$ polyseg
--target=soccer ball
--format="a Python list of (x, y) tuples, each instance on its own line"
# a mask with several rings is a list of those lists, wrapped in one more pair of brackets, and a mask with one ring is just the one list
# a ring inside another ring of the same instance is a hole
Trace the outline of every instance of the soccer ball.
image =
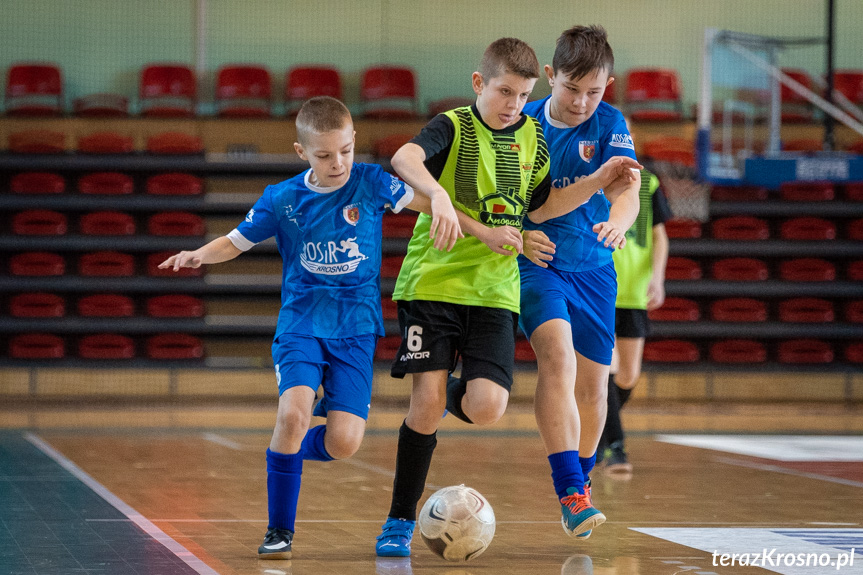
[(493, 510), (487, 500), (478, 491), (463, 485), (442, 488), (430, 496), (423, 506), (418, 518), (418, 525), (421, 537), (431, 551), (448, 561), (468, 561), (482, 554), (489, 545), (494, 535), (496, 522)]

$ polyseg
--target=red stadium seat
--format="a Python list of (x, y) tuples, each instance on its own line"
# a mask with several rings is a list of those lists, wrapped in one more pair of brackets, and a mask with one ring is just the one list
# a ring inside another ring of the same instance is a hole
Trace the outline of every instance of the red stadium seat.
[(199, 359), (204, 356), (204, 349), (203, 342), (197, 337), (191, 335), (179, 333), (168, 333), (153, 336), (148, 339), (146, 345), (147, 355), (150, 359), (163, 360), (184, 360)]
[(413, 134), (397, 133), (375, 140), (372, 145), (373, 155), (377, 158), (390, 158), (406, 143), (413, 138)]
[(800, 258), (780, 262), (780, 278), (786, 281), (798, 281), (802, 282), (823, 281), (833, 281), (836, 277), (836, 270), (834, 265), (828, 261), (816, 258)]
[(863, 364), (863, 343), (858, 343), (849, 344), (845, 349), (845, 357), (848, 362), (855, 364)]
[(24, 293), (14, 296), (10, 301), (9, 309), (11, 317), (34, 318), (57, 318), (65, 316), (65, 300), (61, 297), (55, 294), (47, 293)]
[(418, 116), (418, 109), (417, 88), (415, 74), (411, 68), (398, 66), (374, 66), (364, 69), (361, 74), (360, 89), (360, 99), (362, 104), (364, 117), (379, 119), (410, 119)]
[(84, 235), (116, 236), (127, 235), (134, 235), (136, 231), (135, 221), (131, 215), (125, 213), (109, 211), (90, 212), (80, 218), (80, 233)]
[(856, 281), (863, 281), (863, 260), (859, 260), (849, 263), (847, 270), (847, 276), (849, 280)]
[(129, 116), (129, 105), (128, 98), (118, 94), (106, 93), (88, 94), (75, 100), (73, 104), (73, 112), (75, 116), (91, 118), (120, 118)]
[(615, 106), (616, 98), (616, 90), (617, 82), (613, 82), (612, 84), (607, 86), (603, 94), (602, 101)]
[(205, 305), (203, 299), (187, 295), (169, 294), (165, 295), (152, 297), (147, 301), (146, 308), (147, 315), (151, 317), (170, 318), (179, 318), (177, 317), (190, 318), (203, 317), (205, 314)]
[(847, 238), (851, 240), (863, 241), (863, 219), (857, 219), (848, 223), (847, 232)]
[(642, 155), (647, 158), (658, 161), (664, 161), (694, 167), (695, 161), (694, 142), (683, 138), (672, 136), (664, 136), (645, 142), (642, 147)]
[(139, 95), (141, 114), (145, 117), (191, 117), (195, 115), (196, 94), (197, 90), (195, 74), (191, 68), (183, 64), (150, 64), (142, 68), (140, 76)]
[(147, 225), (149, 234), (157, 236), (203, 236), (206, 231), (205, 223), (202, 217), (192, 213), (186, 212), (163, 212), (151, 216)]
[(767, 351), (763, 344), (756, 341), (739, 339), (717, 341), (712, 344), (709, 350), (709, 356), (711, 360), (717, 363), (734, 364), (751, 364), (764, 363), (767, 359)]
[(648, 312), (649, 318), (655, 321), (693, 322), (700, 320), (700, 311), (697, 302), (689, 299), (677, 297), (668, 297), (660, 308)]
[(390, 298), (386, 296), (382, 298), (382, 312), (384, 320), (393, 320), (398, 318), (397, 310), (397, 303)]
[(132, 137), (109, 131), (92, 133), (82, 137), (78, 141), (78, 150), (81, 153), (96, 154), (121, 154), (135, 152), (134, 141)]
[(417, 214), (412, 212), (404, 212), (396, 214), (388, 212), (383, 216), (382, 225), (382, 233), (384, 238), (409, 238), (412, 236), (414, 227), (417, 219)]
[(778, 349), (778, 362), (786, 364), (824, 364), (831, 363), (834, 358), (834, 352), (831, 345), (827, 342), (811, 339), (799, 339), (780, 342)]
[(65, 272), (65, 261), (63, 257), (58, 254), (45, 252), (25, 252), (14, 255), (10, 258), (9, 265), (10, 273), (15, 276), (62, 276)]
[(665, 229), (669, 238), (680, 239), (693, 239), (702, 237), (702, 227), (700, 222), (696, 220), (684, 218), (673, 218), (665, 222)]
[(80, 178), (77, 185), (79, 193), (91, 195), (128, 195), (134, 193), (134, 182), (130, 176), (117, 172), (98, 172), (88, 174)]
[(822, 140), (811, 138), (800, 138), (798, 139), (790, 140), (782, 144), (782, 150), (788, 152), (819, 152), (823, 150), (823, 144)]
[(290, 115), (296, 114), (302, 102), (312, 97), (319, 96), (330, 96), (340, 100), (343, 99), (341, 76), (336, 68), (328, 66), (297, 66), (287, 71), (285, 86), (285, 98), (286, 112)]
[[(849, 182), (844, 185), (844, 196), (847, 201), (859, 202), (863, 201), (863, 182)], [(861, 150), (861, 155), (863, 155), (863, 150)]]
[(785, 182), (780, 185), (780, 194), (782, 199), (788, 201), (827, 201), (835, 199), (835, 190), (832, 182), (827, 181), (823, 182)]
[(271, 113), (272, 90), (270, 73), (265, 67), (254, 65), (230, 65), (221, 67), (217, 73), (215, 96), (218, 116), (223, 117), (245, 118), (256, 117), (269, 117)]
[(731, 216), (717, 219), (712, 222), (712, 237), (716, 239), (729, 240), (744, 240), (751, 241), (768, 239), (770, 235), (768, 224), (765, 220), (749, 216)]
[(727, 322), (763, 322), (767, 320), (768, 316), (767, 305), (762, 301), (749, 298), (730, 298), (714, 301), (710, 307), (710, 313), (711, 317), (714, 321)]
[(691, 342), (683, 340), (670, 339), (666, 340), (649, 341), (645, 343), (643, 354), (644, 362), (677, 363), (694, 363), (699, 361), (700, 357), (700, 353), (696, 345)]
[(401, 336), (385, 336), (378, 340), (374, 357), (375, 361), (390, 362), (395, 358), (401, 342)]
[(135, 264), (134, 259), (131, 255), (117, 252), (105, 251), (84, 254), (80, 257), (79, 264), (79, 274), (83, 276), (98, 277), (132, 277), (135, 273)]
[(857, 300), (847, 304), (845, 308), (845, 320), (851, 323), (863, 323), (863, 300)]
[(821, 218), (811, 217), (801, 217), (787, 220), (780, 225), (780, 238), (787, 240), (831, 240), (836, 239), (836, 227), (835, 223)]
[(857, 70), (846, 69), (842, 70), (835, 70), (833, 75), (834, 89), (841, 93), (853, 103), (859, 106), (863, 104), (863, 70)]
[[(799, 95), (790, 88), (784, 84), (780, 84), (781, 116), (781, 120), (783, 124), (790, 123), (804, 123), (813, 121), (813, 108), (811, 103), (805, 98)], [(808, 73), (803, 70), (786, 68), (781, 71), (806, 88), (812, 91), (812, 81)]]
[(62, 73), (57, 65), (50, 63), (37, 63), (27, 64), (21, 63), (10, 66), (7, 73), (7, 77), (4, 106), (7, 116), (61, 116), (64, 110)]
[(834, 306), (830, 301), (814, 298), (796, 298), (780, 302), (779, 307), (779, 320), (785, 322), (810, 323), (825, 323), (834, 321), (835, 317)]
[(202, 140), (196, 136), (180, 132), (165, 132), (151, 136), (147, 139), (146, 148), (147, 152), (162, 155), (183, 155), (200, 154), (204, 152), (204, 148)]
[(692, 259), (675, 256), (668, 257), (666, 268), (665, 280), (690, 280), (701, 279), (703, 276), (702, 270), (699, 263)]
[(428, 107), (429, 113), (429, 117), (431, 118), (441, 113), (457, 108), (467, 106), (474, 104), (476, 100), (475, 98), (455, 97), (449, 97), (434, 101), (429, 103)]
[(204, 190), (202, 179), (193, 175), (184, 173), (164, 173), (152, 176), (146, 181), (146, 193), (154, 195), (200, 195)]
[(151, 253), (147, 258), (147, 274), (152, 277), (200, 277), (204, 275), (205, 271), (204, 265), (198, 268), (181, 268), (175, 272), (171, 269), (159, 269), (159, 265), (177, 252), (166, 252)]
[(77, 305), (78, 315), (85, 317), (132, 317), (135, 312), (135, 308), (133, 300), (128, 296), (116, 294), (95, 294), (83, 298), (79, 300)]
[(404, 256), (390, 256), (382, 258), (381, 271), (381, 276), (384, 278), (396, 278), (398, 275), (404, 259)]
[(761, 260), (750, 258), (727, 258), (716, 261), (712, 267), (712, 274), (714, 279), (724, 281), (762, 281), (768, 279), (769, 275), (768, 269), (766, 263)]
[(66, 152), (66, 134), (55, 130), (37, 129), (33, 129), (9, 134), (9, 151), (14, 153), (29, 154), (58, 154)]
[(12, 233), (20, 235), (57, 236), (67, 234), (67, 219), (65, 215), (58, 212), (47, 210), (28, 210), (15, 215), (12, 220)]
[(78, 349), (78, 354), (81, 358), (88, 359), (108, 360), (117, 359), (130, 359), (135, 357), (135, 348), (133, 340), (128, 337), (116, 334), (97, 334), (83, 337), (79, 342)]
[(62, 359), (65, 354), (65, 344), (62, 338), (51, 334), (33, 333), (14, 336), (10, 341), (9, 348), (10, 357), (14, 359)]
[(65, 192), (66, 188), (66, 183), (64, 178), (56, 174), (44, 172), (25, 172), (17, 174), (13, 177), (10, 183), (10, 192), (17, 194), (60, 194)]
[(711, 190), (711, 199), (715, 201), (743, 202), (756, 201), (764, 201), (768, 199), (769, 194), (767, 188), (754, 186), (714, 186)]
[(626, 74), (624, 98), (631, 118), (635, 121), (679, 121), (683, 119), (682, 92), (679, 78), (677, 72), (671, 69), (657, 68), (633, 68)]
[(515, 349), (515, 356), (514, 358), (516, 362), (525, 363), (536, 363), (536, 355), (530, 343), (525, 339), (520, 338), (516, 340)]

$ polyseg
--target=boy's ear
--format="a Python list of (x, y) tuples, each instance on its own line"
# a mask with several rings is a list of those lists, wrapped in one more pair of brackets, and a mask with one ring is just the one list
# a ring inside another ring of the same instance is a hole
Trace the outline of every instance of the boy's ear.
[(553, 86), (554, 72), (553, 68), (549, 65), (545, 65), (544, 68), (545, 73), (547, 77), (548, 82), (550, 86)]
[(294, 148), (296, 152), (301, 159), (305, 161), (307, 161), (303, 148), (298, 142), (294, 142)]
[(609, 76), (608, 81), (607, 79), (606, 87), (610, 86), (614, 81), (616, 79), (612, 76)]
[(482, 90), (484, 83), (482, 76), (477, 70), (472, 75), (472, 86), (473, 90), (477, 96), (481, 95)]

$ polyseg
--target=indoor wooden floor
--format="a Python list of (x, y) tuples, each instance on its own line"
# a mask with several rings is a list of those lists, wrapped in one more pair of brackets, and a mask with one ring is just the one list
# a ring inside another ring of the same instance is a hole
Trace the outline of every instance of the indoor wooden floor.
[[(529, 431), (476, 431), (458, 423), (441, 432), (425, 495), (442, 486), (463, 483), (480, 490), (494, 506), (498, 528), (489, 550), (470, 563), (456, 564), (437, 559), (416, 536), (410, 560), (374, 558), (374, 540), (389, 507), (397, 432), (393, 429), (371, 430), (359, 452), (350, 460), (327, 463), (310, 462), (305, 465), (293, 561), (258, 561), (255, 553), (266, 529), (266, 480), (264, 451), (269, 441), (269, 432), (165, 429), (0, 430), (0, 574), (162, 574), (197, 573), (295, 575), (340, 574), (409, 574), (650, 575), (737, 573), (863, 573), (863, 438), (851, 436), (820, 439), (821, 443), (794, 445), (796, 438), (736, 437), (756, 455), (683, 445), (687, 441), (724, 441), (720, 436), (631, 436), (628, 446), (635, 470), (630, 478), (613, 479), (598, 471), (593, 474), (594, 502), (609, 518), (587, 541), (572, 540), (562, 531), (547, 462), (537, 433)], [(843, 567), (729, 566), (714, 564), (713, 552), (817, 553), (833, 560), (855, 548), (854, 563)]]

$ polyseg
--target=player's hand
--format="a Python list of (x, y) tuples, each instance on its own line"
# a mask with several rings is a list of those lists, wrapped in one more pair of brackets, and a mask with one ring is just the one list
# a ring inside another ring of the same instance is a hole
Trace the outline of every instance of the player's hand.
[(647, 294), (648, 295), (647, 310), (649, 311), (660, 308), (663, 304), (665, 300), (665, 293), (664, 278), (657, 278), (654, 276), (648, 285)]
[(522, 253), (523, 242), (521, 234), (518, 229), (511, 226), (502, 226), (493, 228), (487, 228), (480, 240), (484, 243), (494, 252), (503, 255), (516, 255)]
[(609, 184), (603, 188), (606, 199), (612, 204), (620, 197), (622, 193), (628, 189), (633, 180), (634, 174), (630, 169), (625, 174), (618, 177)]
[(638, 176), (635, 172), (644, 168), (643, 166), (631, 158), (624, 156), (614, 156), (605, 162), (595, 173), (600, 188), (605, 188), (620, 177), (631, 183), (637, 181)]
[(539, 230), (529, 230), (524, 232), (523, 237), (523, 253), (529, 260), (540, 267), (547, 268), (548, 266), (547, 262), (552, 261), (556, 246), (547, 236), (546, 234)]
[(177, 272), (180, 268), (199, 268), (202, 264), (202, 258), (194, 252), (182, 251), (177, 254), (168, 258), (157, 267), (160, 269), (168, 269), (173, 268), (173, 271)]
[(626, 243), (625, 235), (625, 231), (620, 229), (616, 224), (610, 221), (595, 224), (592, 229), (597, 235), (597, 242), (603, 242), (605, 247), (611, 247), (615, 249), (619, 249), (624, 247)]
[(443, 250), (450, 251), (454, 246), (457, 240), (464, 237), (460, 227), (456, 213), (451, 201), (447, 193), (441, 189), (432, 195), (431, 200), (432, 223), (431, 224), (429, 237), (434, 240), (434, 247), (439, 250)]

